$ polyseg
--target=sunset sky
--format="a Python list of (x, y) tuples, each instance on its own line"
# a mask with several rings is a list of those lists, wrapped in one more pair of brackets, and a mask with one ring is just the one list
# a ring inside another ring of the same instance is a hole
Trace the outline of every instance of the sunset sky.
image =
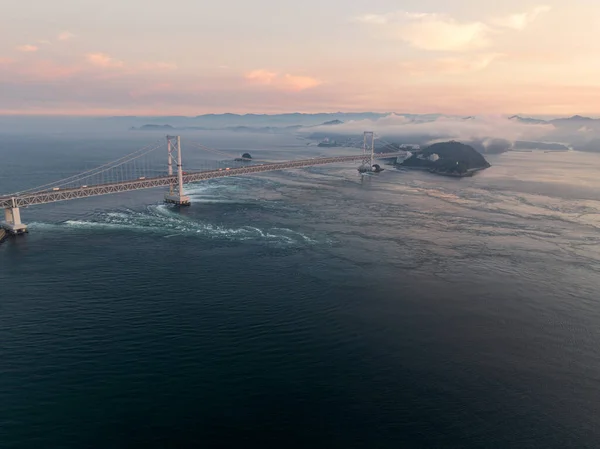
[(4, 3), (0, 20), (0, 114), (177, 115), (230, 112), (247, 113), (363, 111), (434, 112), (457, 114), (600, 114), (600, 3), (596, 0), (547, 1), (507, 0), (500, 2), (464, 0), (302, 0), (223, 0), (214, 2), (191, 0), (27, 0)]

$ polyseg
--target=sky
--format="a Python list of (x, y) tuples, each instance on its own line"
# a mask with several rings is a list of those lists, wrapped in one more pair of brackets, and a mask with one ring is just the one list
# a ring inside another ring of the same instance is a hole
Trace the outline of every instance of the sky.
[(569, 115), (575, 114), (600, 115), (600, 3), (596, 0), (505, 0), (501, 2), (486, 0), (223, 0), (212, 2), (192, 0), (3, 0), (0, 21), (0, 114), (121, 115), (195, 115), (209, 113), (351, 112), (364, 111), (411, 113)]

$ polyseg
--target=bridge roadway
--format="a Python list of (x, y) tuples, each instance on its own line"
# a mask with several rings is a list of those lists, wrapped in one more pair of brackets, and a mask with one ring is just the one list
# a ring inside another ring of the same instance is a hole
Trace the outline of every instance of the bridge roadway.
[[(56, 191), (50, 190), (35, 192), (19, 195), (18, 194), (0, 197), (0, 208), (7, 208), (22, 207), (108, 194), (173, 185), (177, 185), (177, 175), (155, 177), (81, 187), (61, 189)], [(359, 155), (316, 158), (257, 165), (250, 165), (245, 167), (197, 172), (189, 172), (183, 175), (183, 184), (224, 177), (257, 173), (280, 170), (307, 167), (335, 163), (358, 161), (362, 161), (365, 156)], [(377, 159), (397, 157), (404, 153), (386, 153), (384, 154), (376, 154)]]

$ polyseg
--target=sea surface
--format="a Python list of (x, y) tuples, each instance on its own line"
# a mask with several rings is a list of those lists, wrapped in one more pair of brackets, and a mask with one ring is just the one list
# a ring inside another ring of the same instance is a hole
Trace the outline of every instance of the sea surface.
[[(390, 169), (377, 175), (360, 177), (353, 163), (222, 179), (185, 186), (193, 205), (181, 209), (163, 204), (161, 188), (32, 207), (21, 211), (31, 233), (0, 244), (0, 449), (78, 449), (255, 447), (364, 448), (600, 448), (600, 154), (531, 152), (487, 156), (493, 167), (467, 179), (442, 178), (428, 173)], [(0, 192), (7, 193), (43, 184), (112, 160), (163, 136), (149, 133), (93, 134), (5, 134), (0, 140)], [(206, 133), (183, 134), (184, 167), (199, 168), (208, 156), (187, 142), (195, 141), (236, 155), (249, 150), (254, 157), (275, 160), (343, 154), (359, 150), (315, 148), (292, 136)]]

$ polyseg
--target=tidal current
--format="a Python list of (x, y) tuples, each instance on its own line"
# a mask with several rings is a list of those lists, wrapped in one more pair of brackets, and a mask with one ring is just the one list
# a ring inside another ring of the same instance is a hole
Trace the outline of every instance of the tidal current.
[[(369, 448), (594, 448), (600, 446), (600, 176), (600, 153), (545, 153), (540, 151), (486, 156), (493, 166), (471, 178), (451, 179), (420, 172), (389, 169), (377, 175), (360, 177), (352, 163), (216, 180), (186, 186), (193, 206), (181, 209), (163, 204), (161, 188), (40, 206), (21, 210), (31, 233), (0, 244), (0, 449), (57, 448), (73, 449), (254, 447)], [(7, 193), (58, 179), (111, 160), (160, 136), (142, 133), (117, 139), (79, 135), (8, 136), (0, 142), (0, 192)], [(204, 156), (184, 145), (188, 138), (234, 153), (244, 150), (272, 160), (343, 154), (358, 150), (314, 148), (289, 136), (196, 134), (183, 136), (184, 164), (195, 168)]]

